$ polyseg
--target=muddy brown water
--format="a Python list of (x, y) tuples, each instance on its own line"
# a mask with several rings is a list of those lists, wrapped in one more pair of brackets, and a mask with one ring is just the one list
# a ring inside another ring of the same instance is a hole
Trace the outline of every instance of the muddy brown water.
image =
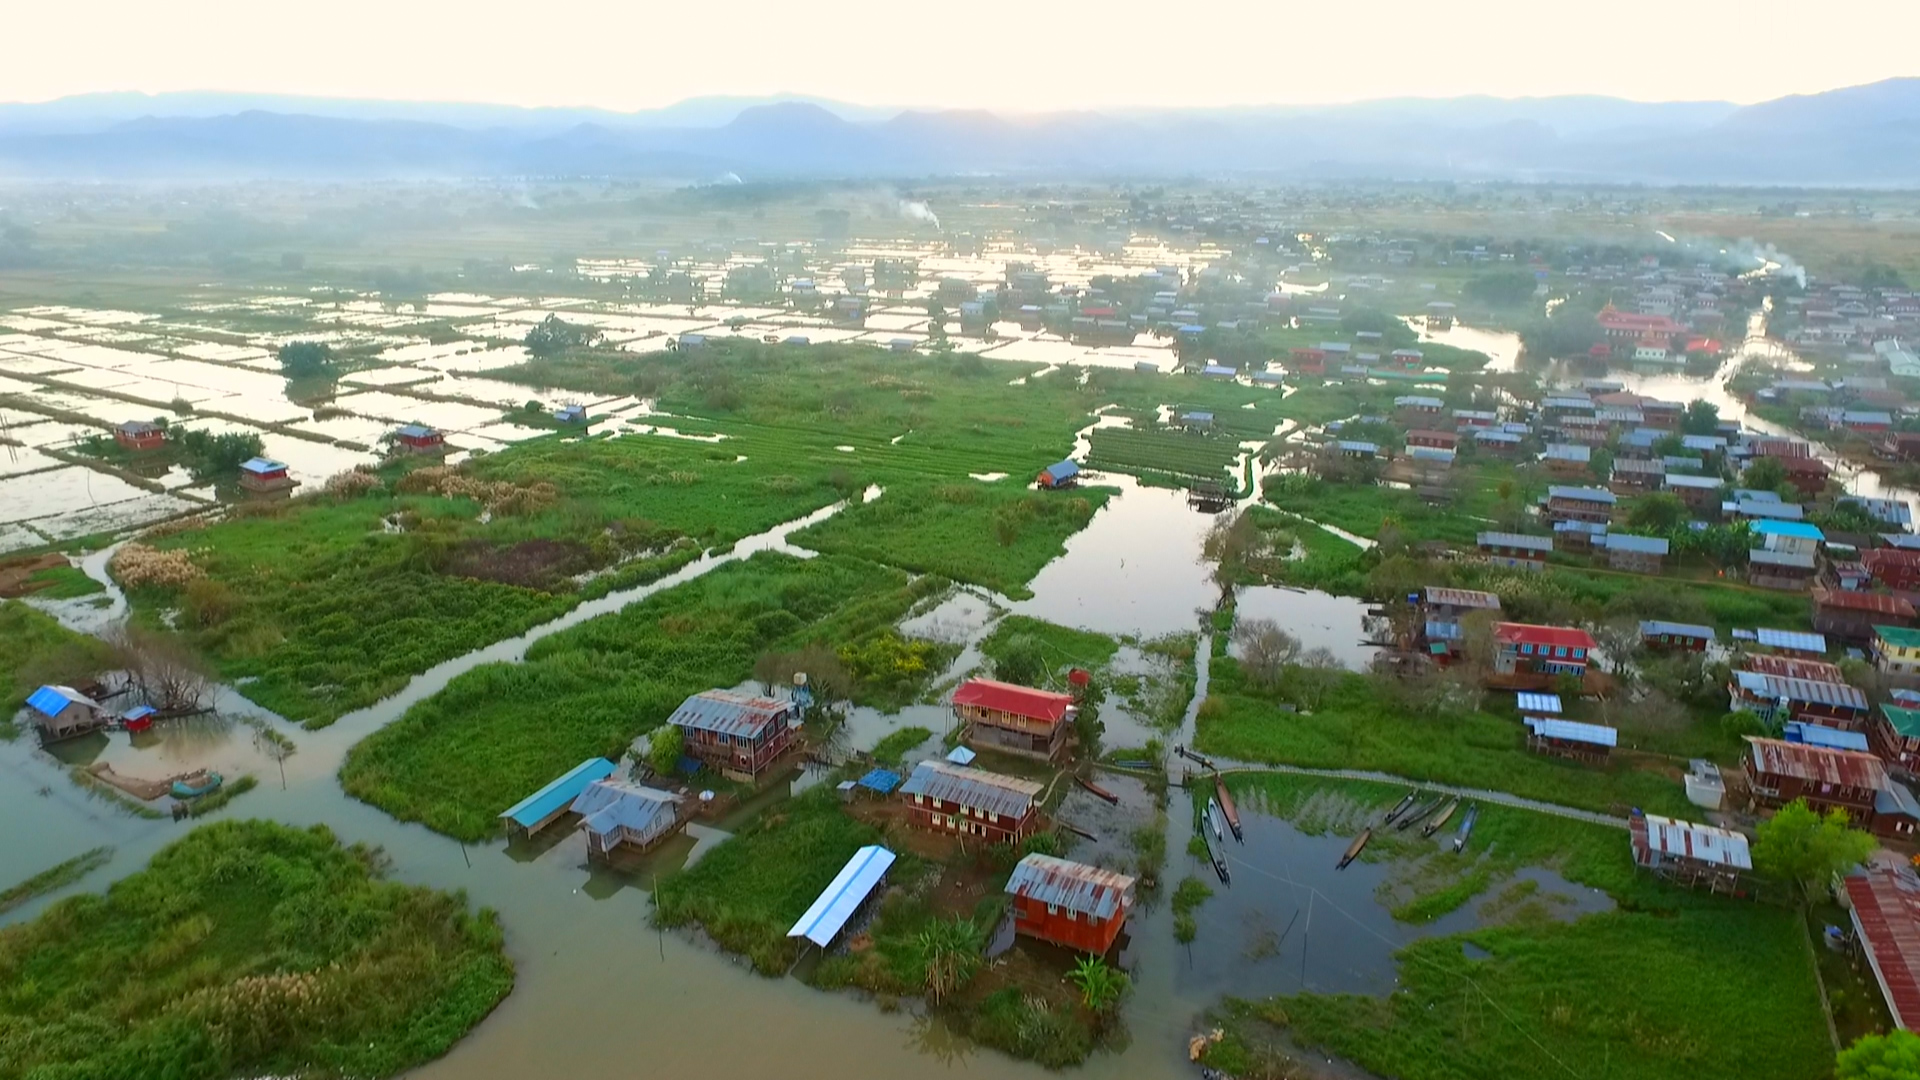
[[(219, 717), (134, 743), (123, 732), (48, 754), (26, 736), (0, 746), (0, 880), (16, 880), (97, 845), (115, 846), (114, 860), (74, 887), (95, 890), (138, 867), (190, 826), (136, 818), (74, 785), (65, 768), (104, 760), (133, 775), (165, 775), (196, 764), (256, 775), (261, 784), (224, 813), (328, 826), (346, 841), (379, 845), (390, 854), (399, 880), (455, 890), (499, 913), (519, 977), (510, 998), (445, 1057), (416, 1071), (420, 1077), (490, 1080), (579, 1073), (623, 1075), (639, 1069), (725, 1076), (921, 1076), (932, 1066), (982, 1077), (1041, 1076), (1044, 1070), (968, 1044), (935, 1017), (885, 1012), (853, 995), (818, 993), (791, 979), (766, 979), (690, 935), (659, 933), (647, 925), (651, 881), (699, 857), (780, 789), (712, 825), (698, 825), (625, 875), (589, 868), (579, 834), (511, 848), (501, 842), (464, 846), (344, 796), (335, 775), (351, 745), (479, 663), (518, 660), (533, 640), (675, 585), (755, 550), (785, 549), (785, 535), (835, 511), (830, 508), (738, 544), (728, 556), (709, 557), (653, 584), (602, 597), (528, 633), (434, 667), (393, 697), (314, 733), (287, 725), (225, 687), (215, 700)], [(1034, 583), (1035, 598), (1009, 606), (1039, 617), (1122, 635), (1196, 630), (1213, 594), (1197, 555), (1209, 518), (1189, 510), (1178, 493), (1127, 485)], [(1287, 987), (1285, 979), (1243, 978), (1207, 942), (1232, 940), (1212, 922), (1242, 918), (1240, 904), (1278, 919), (1283, 885), (1260, 883), (1251, 870), (1230, 897), (1213, 901), (1194, 950), (1177, 947), (1165, 901), (1143, 903), (1132, 930), (1135, 989), (1123, 1011), (1132, 1038), (1123, 1052), (1096, 1054), (1083, 1071), (1094, 1078), (1190, 1076), (1184, 1040), (1221, 991), (1252, 993)], [(1332, 874), (1333, 857), (1281, 859), (1283, 824), (1258, 819), (1249, 824), (1249, 860), (1293, 869), (1290, 878), (1327, 891), (1381, 926), (1392, 925), (1385, 911)], [(1123, 807), (1110, 808), (1076, 790), (1066, 804), (1076, 823), (1102, 836), (1089, 850), (1122, 860), (1145, 793), (1139, 782), (1115, 777)], [(1348, 977), (1310, 957), (1306, 985), (1379, 990), (1391, 984), (1391, 949), (1385, 943), (1341, 962), (1361, 972)], [(896, 715), (855, 714), (856, 746), (910, 723), (943, 732), (946, 710), (922, 706)], [(294, 739), (298, 752), (276, 764), (241, 718), (257, 717)], [(976, 603), (945, 611), (972, 641), (985, 625)], [(1345, 933), (1331, 920), (1316, 920), (1315, 947), (1324, 942), (1331, 965)], [(1171, 829), (1169, 876), (1184, 863), (1184, 830)], [(11, 912), (5, 922), (29, 919), (68, 890)], [(94, 625), (125, 610), (117, 591), (107, 608), (89, 608)], [(104, 580), (104, 551), (86, 560), (87, 571)], [(1310, 645), (1323, 643), (1319, 629), (1293, 626)], [(1184, 822), (1184, 798), (1176, 794), (1172, 817)]]

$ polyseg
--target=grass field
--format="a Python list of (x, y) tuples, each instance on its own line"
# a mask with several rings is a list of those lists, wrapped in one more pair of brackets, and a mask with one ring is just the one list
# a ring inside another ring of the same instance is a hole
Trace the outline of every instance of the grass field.
[(11, 731), (11, 718), (32, 691), (46, 681), (73, 681), (96, 671), (109, 662), (107, 649), (99, 640), (66, 630), (57, 620), (18, 601), (0, 600), (0, 675), (5, 676), (0, 685), (0, 729)]
[(1601, 769), (1528, 753), (1519, 723), (1483, 712), (1419, 717), (1382, 699), (1367, 676), (1344, 674), (1325, 702), (1311, 712), (1288, 713), (1247, 685), (1236, 660), (1217, 656), (1212, 663), (1209, 698), (1200, 711), (1195, 743), (1200, 750), (1235, 759), (1315, 767), (1372, 770), (1417, 780), (1504, 791), (1538, 800), (1598, 811), (1622, 813), (1629, 807), (1685, 816), (1690, 806), (1678, 780), (1636, 769), (1618, 759)]
[(823, 784), (774, 807), (683, 872), (663, 880), (654, 894), (655, 916), (660, 925), (672, 927), (697, 923), (725, 949), (746, 955), (761, 974), (782, 975), (798, 953), (797, 939), (786, 936), (792, 925), (861, 846), (880, 841), (880, 831), (843, 813), (833, 788)]
[(618, 758), (634, 738), (660, 724), (690, 693), (744, 682), (761, 653), (818, 642), (837, 647), (882, 632), (939, 583), (850, 558), (827, 556), (809, 560), (765, 553), (717, 569), (620, 611), (588, 621), (535, 643), (523, 664), (488, 664), (457, 677), (443, 690), (354, 747), (340, 772), (346, 792), (400, 817), (466, 840), (493, 834), (500, 812), (590, 755)]
[(436, 1057), (490, 1012), (512, 987), (513, 973), (491, 912), (471, 913), (462, 897), (376, 880), (374, 851), (342, 847), (325, 827), (302, 830), (252, 820), (204, 826), (158, 853), (147, 868), (115, 883), (107, 893), (74, 896), (32, 921), (0, 932), (0, 1077), (169, 1077), (186, 1080), (304, 1073), (377, 1077), (392, 1075)]
[(1101, 428), (1090, 434), (1090, 450), (1085, 463), (1091, 468), (1136, 474), (1158, 475), (1183, 479), (1210, 480), (1238, 487), (1233, 468), (1240, 452), (1236, 442), (1220, 437), (1167, 430), (1136, 430), (1125, 428)]
[(932, 485), (924, 481), (889, 488), (880, 499), (856, 505), (793, 536), (793, 543), (820, 552), (840, 554), (983, 586), (1018, 600), (1032, 596), (1026, 583), (1064, 549), (1066, 539), (1085, 525), (1112, 494), (1111, 489), (1087, 488), (1063, 492), (1034, 492), (1005, 481), (985, 483), (965, 479)]

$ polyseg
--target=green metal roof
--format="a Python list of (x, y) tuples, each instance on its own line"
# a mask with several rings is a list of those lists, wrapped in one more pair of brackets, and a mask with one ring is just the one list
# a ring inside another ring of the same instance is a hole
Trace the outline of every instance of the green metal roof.
[(1906, 708), (1883, 703), (1881, 707), (1883, 714), (1896, 733), (1903, 737), (1920, 738), (1920, 710)]
[(1875, 633), (1882, 640), (1895, 647), (1920, 649), (1920, 630), (1893, 626), (1874, 626)]

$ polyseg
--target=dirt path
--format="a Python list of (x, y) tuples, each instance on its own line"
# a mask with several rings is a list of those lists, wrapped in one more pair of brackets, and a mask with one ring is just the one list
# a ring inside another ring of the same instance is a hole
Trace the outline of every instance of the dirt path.
[(1284, 765), (1266, 765), (1230, 762), (1215, 757), (1223, 774), (1267, 772), (1366, 781), (1406, 786), (1528, 810), (1574, 820), (1613, 827), (1628, 828), (1627, 819), (1589, 811), (1542, 802), (1500, 792), (1419, 781), (1385, 773), (1362, 770), (1323, 769)]
[(88, 771), (96, 778), (138, 799), (151, 801), (171, 793), (173, 781), (204, 777), (206, 770), (198, 770), (179, 774), (159, 780), (148, 780), (117, 773), (110, 764), (102, 762), (92, 765)]

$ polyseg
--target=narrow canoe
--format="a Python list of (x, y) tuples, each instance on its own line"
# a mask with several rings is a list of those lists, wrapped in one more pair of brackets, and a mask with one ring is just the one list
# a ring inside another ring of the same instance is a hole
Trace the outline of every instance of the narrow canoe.
[(1336, 869), (1344, 869), (1360, 854), (1370, 840), (1373, 830), (1370, 825), (1362, 831), (1349, 846), (1337, 864)]
[(1452, 801), (1435, 817), (1422, 828), (1422, 835), (1430, 837), (1443, 827), (1460, 806), (1460, 802), (1457, 798)]
[(1411, 807), (1417, 796), (1417, 788), (1411, 788), (1406, 794), (1384, 817), (1383, 823), (1391, 823)]
[(1215, 774), (1217, 800), (1229, 828), (1237, 840), (1243, 840), (1241, 822), (1234, 803), (1222, 778)]
[(1076, 783), (1095, 796), (1111, 804), (1117, 804), (1119, 800), (1118, 796), (1095, 784), (1089, 780), (1076, 776)]

